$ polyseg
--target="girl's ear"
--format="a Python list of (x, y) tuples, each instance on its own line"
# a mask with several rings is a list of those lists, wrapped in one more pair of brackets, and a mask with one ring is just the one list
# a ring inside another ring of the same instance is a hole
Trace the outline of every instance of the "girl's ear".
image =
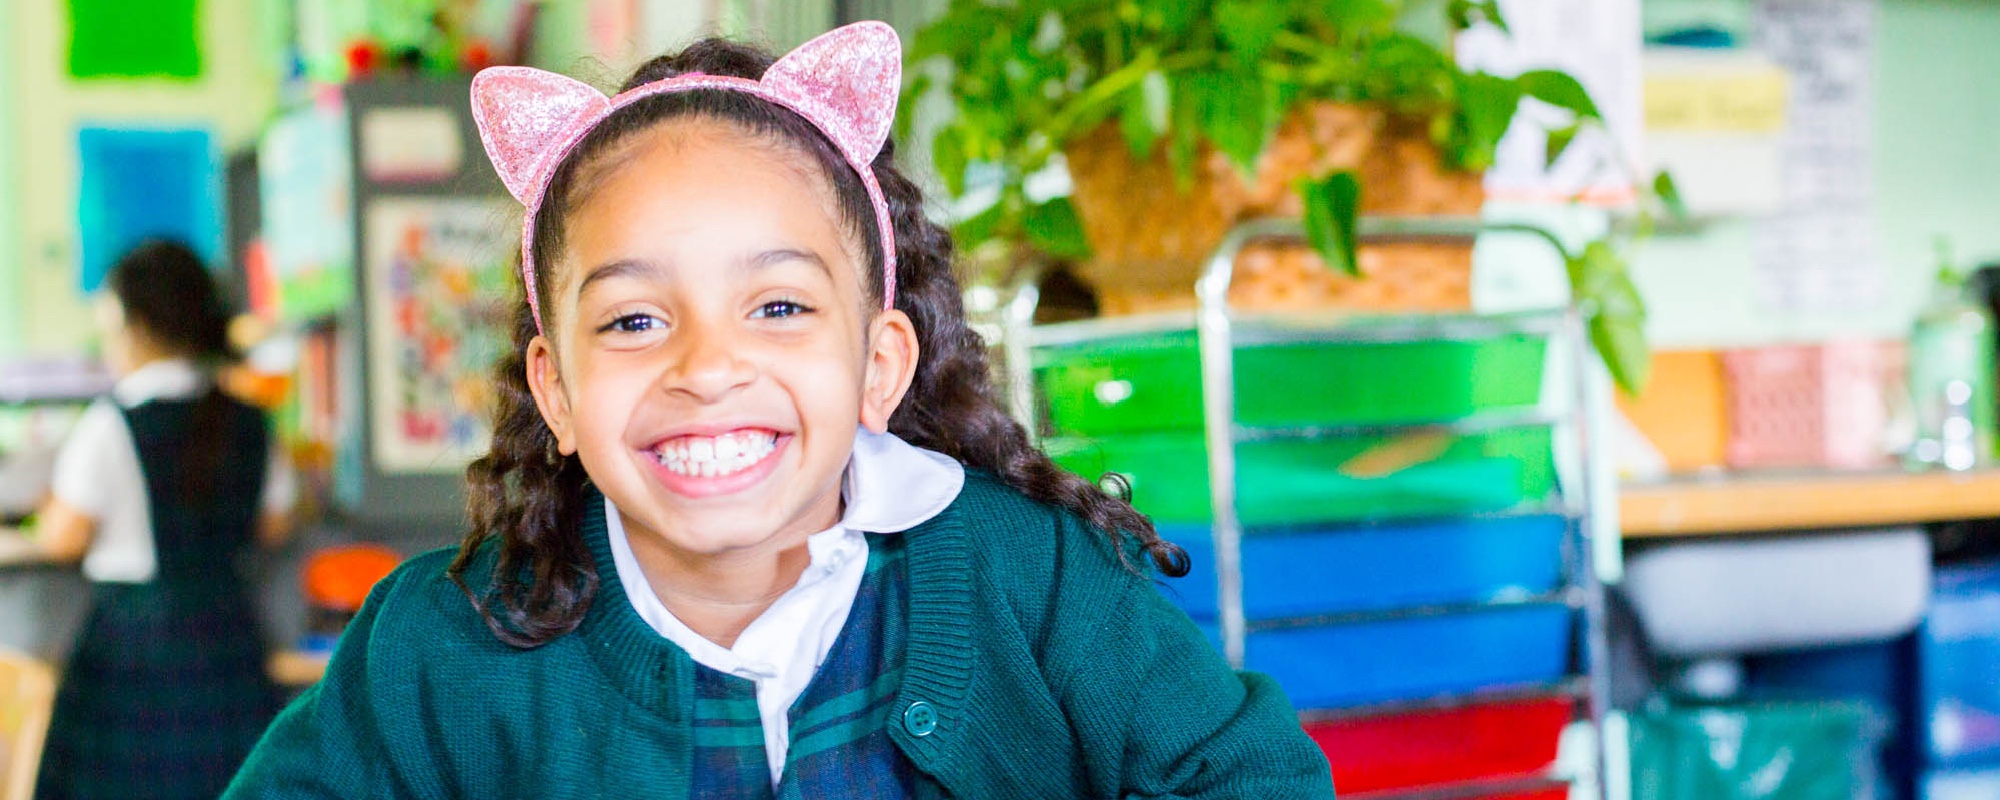
[(868, 430), (877, 434), (887, 432), (890, 420), (913, 381), (920, 353), (918, 340), (913, 323), (902, 310), (892, 309), (879, 313), (871, 324), (869, 342), (870, 346), (863, 381), (863, 392), (859, 421)]
[(537, 335), (529, 342), (525, 355), (526, 380), (542, 417), (556, 438), (559, 452), (565, 456), (577, 453), (570, 406), (562, 385), (560, 372), (552, 345), (545, 336)]

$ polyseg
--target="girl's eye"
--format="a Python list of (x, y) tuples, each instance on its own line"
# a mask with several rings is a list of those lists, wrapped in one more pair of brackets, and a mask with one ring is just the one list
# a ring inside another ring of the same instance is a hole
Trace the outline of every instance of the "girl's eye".
[(622, 316), (615, 319), (601, 328), (601, 332), (638, 333), (662, 329), (666, 326), (664, 321), (654, 315), (634, 313)]
[(806, 313), (809, 313), (812, 309), (798, 302), (781, 300), (766, 303), (759, 307), (753, 314), (753, 318), (784, 318)]

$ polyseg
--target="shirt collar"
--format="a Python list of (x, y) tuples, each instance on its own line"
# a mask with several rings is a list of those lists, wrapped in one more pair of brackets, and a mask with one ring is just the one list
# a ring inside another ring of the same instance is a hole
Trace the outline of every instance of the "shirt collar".
[(957, 460), (937, 452), (917, 447), (890, 433), (878, 434), (859, 429), (843, 488), (845, 511), (840, 526), (852, 530), (876, 533), (892, 533), (908, 530), (938, 515), (956, 499), (964, 485), (964, 468)]
[(112, 396), (121, 405), (129, 407), (157, 399), (188, 397), (196, 394), (206, 385), (207, 377), (188, 359), (173, 358), (153, 361), (138, 368), (118, 380), (112, 390)]

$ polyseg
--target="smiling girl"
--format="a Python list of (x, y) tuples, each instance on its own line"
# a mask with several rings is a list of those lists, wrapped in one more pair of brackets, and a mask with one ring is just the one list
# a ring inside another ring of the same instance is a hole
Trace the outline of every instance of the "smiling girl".
[(231, 796), (698, 797), (1332, 797), (1328, 768), (1269, 679), (1231, 672), (1188, 619), (1155, 592), (1152, 571), (1184, 575), (1187, 560), (1130, 507), (1053, 465), (990, 398), (983, 345), (963, 320), (948, 235), (924, 218), (920, 192), (894, 168), (888, 136), (900, 74), (900, 50), (888, 26), (866, 22), (824, 35), (775, 63), (755, 50), (713, 39), (644, 65), (613, 99), (563, 77), (517, 67), (484, 71), (474, 83), (474, 109), (499, 175), (527, 207), (516, 355), (504, 364), (493, 451), (470, 469), (472, 532), (459, 550), (418, 557), (382, 583), (344, 636), (325, 677), (275, 723), (232, 787)]

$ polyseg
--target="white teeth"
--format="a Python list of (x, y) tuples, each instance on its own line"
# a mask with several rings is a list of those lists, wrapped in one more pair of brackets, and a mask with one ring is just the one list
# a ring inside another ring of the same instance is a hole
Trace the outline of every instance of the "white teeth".
[(775, 435), (767, 432), (738, 432), (716, 437), (684, 437), (663, 445), (654, 454), (660, 463), (676, 474), (706, 478), (730, 475), (758, 463), (775, 449)]

